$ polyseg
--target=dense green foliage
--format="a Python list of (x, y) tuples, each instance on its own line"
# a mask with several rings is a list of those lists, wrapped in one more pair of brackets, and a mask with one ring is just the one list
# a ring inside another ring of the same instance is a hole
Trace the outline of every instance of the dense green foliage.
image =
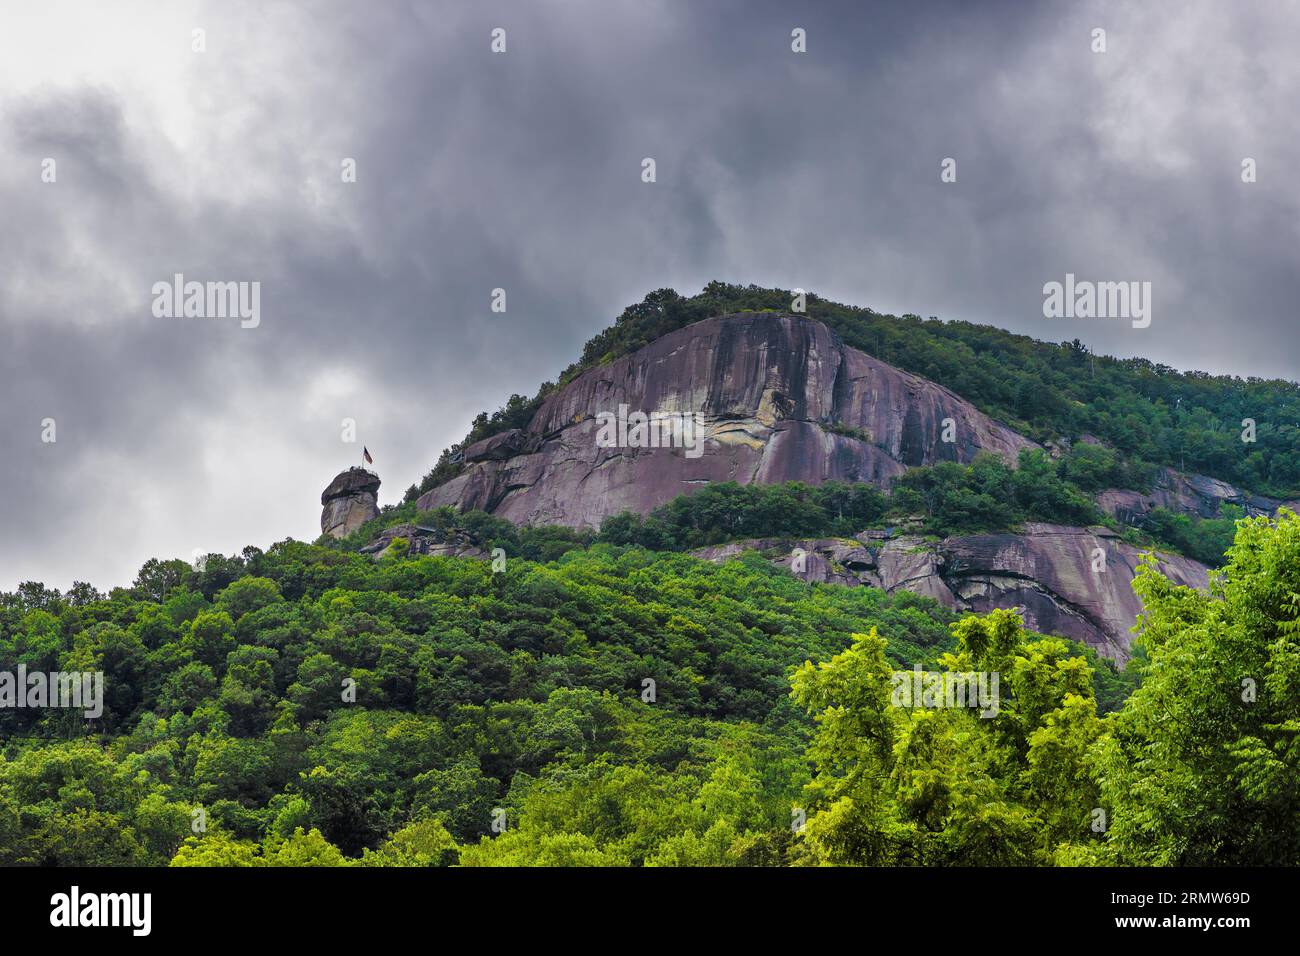
[(1091, 808), (1098, 806), (1096, 787), (1082, 770), (1083, 755), (1102, 733), (1085, 661), (1070, 657), (1065, 643), (1054, 640), (1029, 643), (1014, 612), (997, 610), (985, 619), (967, 617), (957, 626), (958, 648), (940, 662), (943, 672), (999, 674), (1001, 707), (992, 717), (970, 708), (898, 707), (884, 640), (874, 633), (860, 636), (849, 650), (820, 665), (805, 664), (794, 678), (794, 697), (818, 716), (819, 728), (810, 752), (817, 769), (808, 791), (812, 808), (800, 851), (815, 863), (874, 865), (1022, 865), (1050, 863), (1059, 844), (1086, 840)]
[(1072, 525), (1100, 524), (1106, 520), (1080, 488), (1060, 478), (1058, 464), (1040, 451), (1022, 451), (1017, 468), (1012, 468), (998, 455), (982, 454), (970, 466), (949, 462), (911, 469), (896, 480), (888, 495), (869, 484), (830, 482), (817, 487), (795, 482), (778, 485), (740, 485), (734, 482), (710, 484), (661, 506), (644, 518), (630, 511), (606, 519), (601, 528), (600, 540), (664, 550), (686, 549), (738, 539), (765, 536), (850, 536), (862, 529), (917, 518), (922, 532), (941, 536), (971, 532), (1011, 530), (1028, 519)]
[(1171, 584), (1148, 563), (1136, 586), (1145, 603), (1146, 681), (1116, 714), (1099, 719), (1085, 665), (1054, 640), (1029, 642), (1013, 612), (997, 611), (983, 619), (968, 616), (955, 626), (958, 648), (941, 662), (947, 673), (998, 672), (1004, 687), (1000, 712), (989, 720), (970, 710), (891, 707), (891, 681), (882, 638), (861, 635), (851, 649), (820, 665), (806, 664), (794, 678), (795, 697), (818, 717), (819, 729), (809, 752), (815, 762), (806, 832), (791, 855), (814, 863), (970, 865), (1038, 864), (1203, 865), (1284, 864), (1300, 860), (1300, 521), (1288, 512), (1274, 525), (1263, 518), (1241, 523), (1218, 600)]
[(732, 540), (762, 537), (808, 537), (849, 536), (880, 521), (887, 513), (887, 498), (872, 485), (831, 482), (815, 487), (796, 482), (776, 485), (742, 485), (732, 482), (705, 485), (692, 494), (679, 496), (643, 518), (637, 513), (626, 512), (606, 518), (601, 527), (600, 540), (615, 544), (634, 544), (657, 550), (684, 550)]
[(447, 505), (428, 511), (418, 511), (412, 501), (396, 506), (384, 506), (377, 517), (364, 524), (349, 536), (339, 539), (322, 536), (317, 543), (345, 552), (355, 551), (373, 541), (386, 529), (400, 524), (409, 523), (432, 532), (434, 537), (442, 539), (462, 532), (488, 552), (499, 546), (512, 556), (534, 561), (548, 561), (557, 559), (568, 551), (585, 547), (596, 539), (595, 532), (553, 525), (517, 526), (506, 520), (481, 511), (457, 512)]
[(1237, 506), (1223, 505), (1219, 517), (1207, 519), (1173, 512), (1165, 508), (1155, 508), (1142, 524), (1143, 531), (1156, 541), (1215, 568), (1223, 562), (1225, 553), (1232, 544), (1236, 531), (1236, 522), (1242, 518), (1242, 510)]
[[(210, 555), (202, 572), (181, 561), (147, 563), (134, 586), (104, 598), (84, 588), (73, 601), (33, 584), (0, 600), (0, 665), (7, 670), (100, 670), (105, 674), (106, 706), (88, 738), (80, 713), (47, 709), (0, 709), (0, 863), (166, 863), (191, 833), (192, 812), (203, 806), (208, 835), (191, 840), (179, 862), (224, 860), (270, 864), (338, 853), (401, 861), (440, 843), (436, 824), (461, 843), (488, 833), (495, 807), (516, 822), (526, 801), (541, 805), (572, 789), (652, 786), (694, 801), (726, 760), (771, 777), (759, 788), (769, 809), (796, 792), (786, 764), (797, 760), (807, 726), (787, 696), (789, 668), (847, 646), (852, 633), (872, 625), (891, 637), (900, 664), (926, 660), (947, 640), (946, 614), (926, 598), (803, 584), (757, 558), (720, 567), (687, 557), (599, 546), (544, 565), (513, 558), (501, 574), (478, 560), (430, 557), (379, 561), (318, 546), (288, 542), (233, 558)], [(664, 838), (687, 839), (685, 817), (667, 817)], [(657, 840), (626, 848), (637, 863), (662, 850)], [(646, 679), (654, 681), (655, 701), (642, 701)]]
[(1173, 585), (1148, 565), (1133, 585), (1146, 604), (1144, 641), (1150, 660), (1145, 683), (1108, 723), (1108, 731), (1085, 756), (1084, 766), (1098, 785), (1101, 805), (1109, 808), (1112, 825), (1106, 840), (1072, 849), (1071, 862), (1149, 865), (1297, 865), (1300, 861), (1300, 517), (1285, 511), (1275, 523), (1261, 517), (1240, 523), (1216, 597)]
[[(1159, 864), (1300, 862), (1300, 517), (1241, 521), (1217, 597), (1173, 586), (1148, 566), (1136, 584), (1146, 602), (1140, 688), (1062, 640), (1027, 634), (1011, 611), (957, 620), (923, 597), (800, 582), (755, 555), (721, 565), (601, 543), (544, 564), (515, 559), (500, 573), (481, 560), (401, 556), (379, 560), (295, 541), (208, 560), (201, 571), (181, 561), (149, 561), (133, 587), (104, 596), (81, 584), (66, 596), (32, 583), (0, 598), (0, 669), (102, 670), (107, 704), (88, 734), (79, 714), (47, 709), (0, 710), (0, 864), (405, 865)], [(893, 672), (916, 664), (931, 674), (998, 673), (998, 713), (897, 705)], [(1111, 714), (1097, 703), (1118, 691), (1130, 697)]]
[[(1126, 472), (1149, 475), (1151, 462), (1206, 474), (1282, 499), (1300, 497), (1300, 385), (1291, 382), (1183, 372), (1145, 360), (1094, 356), (1077, 340), (1056, 345), (988, 326), (882, 314), (807, 296), (807, 315), (827, 323), (849, 345), (950, 388), (989, 414), (1038, 440), (1094, 434), (1110, 442), (1122, 455)], [(559, 377), (561, 386), (581, 372), (627, 355), (665, 334), (705, 318), (740, 311), (789, 311), (792, 299), (788, 291), (712, 282), (698, 295), (684, 298), (671, 289), (658, 290), (624, 311), (615, 323), (587, 342), (580, 359)], [(457, 474), (456, 453), (466, 445), (512, 427), (522, 427), (557, 384), (547, 382), (532, 400), (517, 394), (495, 415), (479, 414), (465, 440), (445, 452), (433, 470), (407, 492), (409, 499)], [(1246, 445), (1241, 441), (1242, 421), (1248, 418), (1257, 422), (1256, 442)], [(1120, 486), (1140, 487), (1132, 480)]]
[[(613, 544), (633, 544), (656, 550), (686, 550), (745, 538), (849, 537), (864, 529), (913, 522), (911, 530), (936, 536), (1013, 530), (1028, 520), (1068, 525), (1118, 525), (1098, 510), (1078, 481), (1093, 489), (1104, 482), (1090, 463), (1106, 460), (1094, 446), (1085, 445), (1057, 463), (1040, 451), (1024, 450), (1015, 469), (997, 455), (981, 454), (970, 466), (950, 462), (910, 469), (895, 482), (888, 495), (868, 484), (831, 482), (816, 487), (794, 482), (777, 485), (742, 485), (732, 482), (711, 484), (666, 503), (644, 518), (630, 511), (606, 518), (598, 539)], [(1180, 552), (1215, 567), (1222, 563), (1241, 510), (1227, 505), (1222, 519), (1200, 519), (1156, 509), (1141, 529), (1122, 529), (1131, 543)], [(488, 527), (493, 519), (475, 512), (452, 519), (460, 524)], [(557, 529), (547, 532), (568, 547), (581, 546), (580, 534)], [(520, 529), (522, 536), (543, 534), (543, 529)]]
[(927, 530), (940, 535), (1010, 528), (1028, 519), (1071, 525), (1099, 524), (1105, 519), (1088, 497), (1058, 475), (1058, 465), (1042, 452), (1025, 450), (1019, 456), (1018, 467), (1013, 469), (997, 455), (979, 455), (970, 467), (949, 463), (910, 470), (898, 478), (891, 492), (892, 504), (901, 511), (925, 515)]

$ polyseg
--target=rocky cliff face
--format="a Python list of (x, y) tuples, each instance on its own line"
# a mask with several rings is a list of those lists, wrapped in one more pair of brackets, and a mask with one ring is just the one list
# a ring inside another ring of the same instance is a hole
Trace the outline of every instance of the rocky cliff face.
[[(843, 344), (825, 324), (802, 317), (772, 313), (741, 313), (710, 319), (670, 333), (633, 354), (583, 374), (548, 398), (527, 427), (491, 437), (466, 449), (463, 473), (418, 499), (421, 510), (444, 505), (489, 511), (515, 522), (597, 527), (606, 516), (626, 510), (644, 513), (707, 482), (866, 481), (884, 485), (908, 467), (948, 460), (967, 462), (983, 450), (1011, 459), (1033, 443), (984, 415), (956, 394), (930, 381), (899, 370)], [(705, 438), (698, 456), (688, 447), (600, 447), (601, 413), (618, 413), (620, 407), (648, 415), (700, 417)]]
[(1246, 517), (1275, 514), (1279, 506), (1294, 509), (1300, 502), (1284, 502), (1251, 494), (1223, 481), (1202, 475), (1187, 475), (1170, 468), (1161, 468), (1149, 494), (1125, 489), (1110, 489), (1097, 496), (1098, 507), (1123, 523), (1140, 526), (1148, 514), (1159, 506), (1175, 512), (1207, 518), (1217, 517), (1223, 504), (1240, 505)]
[(322, 533), (338, 538), (346, 537), (365, 523), (378, 515), (377, 495), (381, 482), (377, 475), (356, 466), (338, 474), (322, 493), (321, 500), (323, 508), (321, 520)]
[(395, 539), (401, 538), (407, 541), (409, 555), (426, 555), (440, 557), (486, 558), (488, 553), (476, 538), (462, 529), (455, 529), (445, 532), (409, 523), (403, 523), (384, 529), (375, 539), (359, 549), (361, 554), (366, 554), (377, 561), (388, 555)]
[[(700, 549), (694, 554), (708, 560), (725, 560), (747, 550), (757, 550), (806, 580), (873, 586), (890, 592), (902, 589), (928, 596), (953, 609), (984, 613), (996, 608), (1019, 608), (1030, 629), (1062, 635), (1095, 647), (1098, 653), (1122, 664), (1130, 658), (1131, 628), (1142, 607), (1131, 586), (1141, 552), (1105, 528), (1077, 528), (1046, 524), (1027, 524), (1022, 532), (951, 537), (935, 544), (916, 536), (869, 530), (852, 539), (824, 539), (790, 543), (764, 539)], [(1204, 589), (1208, 587), (1208, 568), (1180, 556), (1160, 555), (1161, 571), (1177, 584)], [(1094, 558), (1099, 549), (1104, 560), (1104, 571), (1094, 571)]]

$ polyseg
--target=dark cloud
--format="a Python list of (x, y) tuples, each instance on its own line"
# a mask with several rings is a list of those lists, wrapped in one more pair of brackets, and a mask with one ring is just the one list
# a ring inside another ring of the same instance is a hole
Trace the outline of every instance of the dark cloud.
[[(685, 3), (316, 4), (299, 11), (242, 3), (173, 8), (81, 3), (0, 24), (0, 260), (0, 374), (3, 378), (0, 589), (27, 579), (127, 584), (144, 559), (315, 536), (320, 488), (358, 453), (338, 439), (341, 418), (355, 418), (394, 502), (479, 412), (555, 376), (622, 307), (663, 285), (693, 293), (711, 278), (793, 287), (885, 310), (988, 322), (1049, 339), (1082, 337), (1098, 350), (1220, 372), (1296, 378), (1297, 196), (1289, 174), (1298, 146), (1290, 118), (1300, 85), (1294, 59), (1300, 16), (1290, 4), (826, 4)], [(1043, 319), (1041, 287), (1071, 271), (1082, 278), (1152, 281), (1153, 325)], [(179, 271), (189, 278), (261, 281), (262, 326), (152, 317), (150, 287)], [(58, 184), (40, 183), (40, 160), (58, 158)], [(489, 53), (489, 31), (507, 28), (508, 53)], [(1242, 157), (1259, 161), (1259, 183), (1240, 183)], [(958, 183), (939, 183), (939, 162), (957, 158)], [(790, 30), (808, 30), (808, 54), (790, 53)], [(341, 158), (357, 159), (358, 183), (340, 183)], [(207, 29), (207, 53), (189, 52), (193, 26)], [(508, 313), (488, 310), (494, 287), (507, 289)], [(656, 158), (658, 183), (639, 181), (644, 156)], [(1108, 52), (1090, 52), (1092, 28), (1107, 29)], [(58, 443), (40, 443), (45, 417), (57, 419)]]

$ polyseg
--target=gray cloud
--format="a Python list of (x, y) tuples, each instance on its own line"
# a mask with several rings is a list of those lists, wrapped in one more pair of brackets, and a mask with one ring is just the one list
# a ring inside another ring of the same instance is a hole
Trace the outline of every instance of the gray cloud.
[[(802, 6), (680, 3), (314, 4), (304, 10), (244, 3), (72, 5), (0, 17), (0, 260), (0, 366), (5, 398), (0, 414), (1, 589), (28, 579), (125, 585), (145, 559), (316, 536), (320, 488), (358, 453), (338, 440), (340, 419), (354, 417), (385, 481), (381, 500), (396, 501), (477, 413), (555, 376), (624, 306), (665, 285), (690, 294), (712, 278), (793, 287), (884, 310), (992, 323), (1047, 339), (1082, 338), (1099, 351), (1242, 375), (1296, 377), (1297, 195), (1288, 171), (1299, 145), (1289, 118), (1300, 89), (1299, 14), (1285, 2), (1042, 5), (966, 3)], [(1042, 285), (1071, 271), (1082, 278), (1151, 280), (1155, 298), (1153, 326), (1042, 318)], [(189, 278), (261, 280), (262, 326), (152, 317), (150, 286), (181, 271)], [(507, 28), (509, 52), (489, 53), (489, 30)], [(1239, 182), (1243, 156), (1259, 161), (1259, 183)], [(940, 160), (958, 159), (958, 183), (939, 183)], [(39, 182), (41, 158), (57, 158), (58, 183)], [(790, 53), (792, 27), (808, 30), (808, 54)], [(357, 159), (358, 183), (340, 183), (341, 158)], [(208, 52), (190, 52), (190, 28), (207, 29)], [(657, 159), (658, 183), (640, 182), (642, 157)], [(489, 311), (492, 288), (507, 289), (508, 313)], [(1108, 52), (1089, 51), (1092, 28), (1108, 30)], [(58, 443), (40, 443), (44, 417), (57, 419)]]

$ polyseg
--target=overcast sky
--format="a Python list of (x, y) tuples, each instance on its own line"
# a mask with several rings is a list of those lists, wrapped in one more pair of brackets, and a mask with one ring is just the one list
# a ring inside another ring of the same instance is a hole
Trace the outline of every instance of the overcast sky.
[[(0, 10), (0, 590), (26, 580), (125, 586), (148, 557), (182, 557), (319, 534), (319, 491), (367, 445), (383, 480), (381, 503), (396, 502), (479, 412), (554, 377), (622, 308), (661, 286), (692, 295), (711, 279), (792, 287), (884, 311), (984, 322), (1055, 340), (1079, 337), (1104, 353), (1145, 356), (1180, 368), (1300, 378), (1299, 186), (1300, 8), (1293, 2), (798, 4), (632, 0), (491, 2), (5, 2)], [(1152, 322), (1043, 318), (1043, 285), (1065, 277), (1152, 282)], [(187, 279), (261, 282), (260, 320), (155, 318), (152, 285), (181, 272)], [(341, 442), (341, 419), (356, 419), (358, 445)], [(939, 181), (943, 158), (957, 159), (957, 182)], [(495, 287), (507, 290), (507, 313), (489, 310)], [(642, 158), (655, 158), (657, 182), (641, 182)], [(806, 29), (807, 53), (791, 51), (793, 28)], [(1242, 183), (1243, 158), (1256, 160), (1258, 182)], [(506, 53), (489, 49), (495, 27), (506, 29)], [(356, 159), (356, 183), (342, 182), (343, 159)], [(1106, 30), (1106, 53), (1093, 52), (1093, 29)], [(44, 159), (55, 159), (55, 182), (43, 182)], [(45, 419), (55, 420), (55, 442), (42, 442)]]

